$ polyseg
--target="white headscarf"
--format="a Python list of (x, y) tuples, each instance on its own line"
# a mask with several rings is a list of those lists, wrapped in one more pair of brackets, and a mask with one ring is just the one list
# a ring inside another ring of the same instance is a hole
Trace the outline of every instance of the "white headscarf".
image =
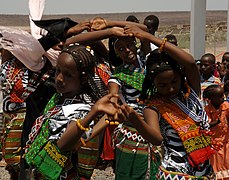
[(0, 43), (3, 48), (9, 51), (19, 60), (29, 69), (36, 72), (42, 69), (45, 63), (42, 57), (42, 56), (45, 52), (45, 51), (37, 39), (32, 36), (32, 35), (25, 31), (24, 30), (0, 26)]

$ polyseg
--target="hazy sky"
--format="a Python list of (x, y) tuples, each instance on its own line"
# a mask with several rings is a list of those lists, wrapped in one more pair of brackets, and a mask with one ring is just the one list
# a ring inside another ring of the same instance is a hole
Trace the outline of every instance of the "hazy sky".
[[(107, 13), (128, 12), (142, 12), (173, 11), (187, 11), (191, 9), (191, 0), (46, 0), (46, 2), (44, 14), (81, 14), (88, 13), (86, 14), (95, 13)], [(0, 14), (28, 14), (28, 0), (1, 0), (0, 10)], [(207, 10), (227, 10), (229, 0), (206, 0), (207, 4)]]

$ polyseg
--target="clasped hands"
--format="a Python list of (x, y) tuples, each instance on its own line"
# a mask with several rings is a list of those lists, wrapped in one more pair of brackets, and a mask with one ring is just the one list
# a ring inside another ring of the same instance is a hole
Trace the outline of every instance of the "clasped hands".
[(117, 94), (108, 94), (97, 101), (94, 106), (97, 110), (96, 110), (97, 112), (107, 114), (108, 119), (106, 119), (110, 121), (122, 123), (126, 121), (131, 121), (131, 119), (136, 117), (137, 116), (137, 112), (134, 111), (133, 108), (132, 108), (125, 103), (121, 103), (117, 100), (120, 100), (120, 96)]

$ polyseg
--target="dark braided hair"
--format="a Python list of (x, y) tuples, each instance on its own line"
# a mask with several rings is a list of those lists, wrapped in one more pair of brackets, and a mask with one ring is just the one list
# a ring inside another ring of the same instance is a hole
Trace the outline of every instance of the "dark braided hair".
[(102, 95), (94, 80), (96, 63), (97, 62), (96, 55), (95, 57), (92, 53), (92, 51), (89, 46), (86, 47), (82, 45), (76, 44), (70, 44), (70, 45), (64, 48), (61, 53), (65, 52), (71, 55), (77, 66), (77, 70), (78, 70), (80, 74), (81, 84), (83, 88), (83, 92), (90, 96), (92, 99), (93, 103), (94, 103), (99, 99), (103, 96)]
[(142, 85), (142, 92), (139, 99), (144, 101), (145, 100), (149, 98), (152, 98), (157, 92), (157, 88), (155, 87), (154, 80), (157, 75), (165, 71), (172, 70), (176, 71), (180, 74), (181, 78), (181, 92), (182, 90), (185, 94), (187, 92), (187, 88), (185, 85), (185, 77), (181, 66), (177, 64), (175, 60), (170, 56), (164, 52), (160, 52), (159, 49), (155, 49), (157, 50), (152, 51), (148, 57), (146, 63), (146, 73), (145, 78)]

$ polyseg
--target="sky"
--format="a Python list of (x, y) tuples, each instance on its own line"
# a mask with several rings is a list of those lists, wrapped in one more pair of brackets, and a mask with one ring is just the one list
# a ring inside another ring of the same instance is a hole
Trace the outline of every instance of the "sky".
[[(187, 11), (191, 10), (191, 0), (46, 0), (44, 14), (83, 14), (106, 13), (111, 13), (132, 12), (148, 12), (171, 11)], [(0, 14), (23, 14), (25, 15), (29, 13), (28, 6), (28, 0), (1, 0), (0, 10)], [(228, 0), (206, 0), (207, 10), (227, 10), (228, 6)]]

